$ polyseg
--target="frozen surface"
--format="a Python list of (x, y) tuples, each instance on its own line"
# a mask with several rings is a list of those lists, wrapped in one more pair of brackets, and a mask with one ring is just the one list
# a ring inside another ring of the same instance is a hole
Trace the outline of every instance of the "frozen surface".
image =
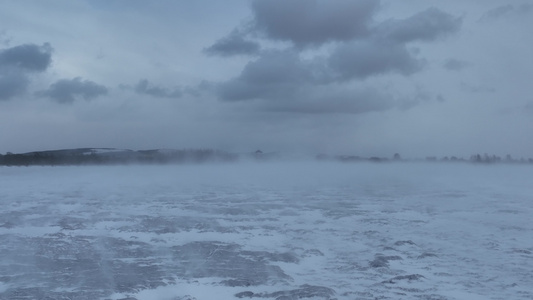
[(533, 167), (403, 163), (387, 164), (281, 163), (269, 164), (162, 166), (0, 168), (0, 299), (164, 299), (173, 300), (212, 299), (499, 299), (533, 299)]

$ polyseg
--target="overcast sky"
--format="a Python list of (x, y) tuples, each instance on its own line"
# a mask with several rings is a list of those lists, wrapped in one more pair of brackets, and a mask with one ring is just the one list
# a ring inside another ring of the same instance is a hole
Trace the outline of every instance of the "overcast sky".
[(391, 156), (397, 152), (407, 157), (456, 155), (466, 157), (476, 153), (533, 157), (533, 2), (526, 0), (402, 0), (256, 0), (196, 1), (82, 0), (5, 0), (0, 2), (0, 153), (84, 147), (110, 147), (134, 149), (172, 148), (213, 148), (236, 152), (263, 151)]

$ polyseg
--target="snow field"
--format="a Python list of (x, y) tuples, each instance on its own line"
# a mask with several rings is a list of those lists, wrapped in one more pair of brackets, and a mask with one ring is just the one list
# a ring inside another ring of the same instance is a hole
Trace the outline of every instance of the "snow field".
[(44, 298), (55, 299), (231, 299), (263, 298), (268, 299), (533, 299), (533, 169), (529, 166), (496, 166), (400, 163), (380, 164), (351, 164), (304, 162), (264, 164), (244, 164), (148, 166), (0, 168), (0, 200), (3, 208), (0, 214), (0, 299)]

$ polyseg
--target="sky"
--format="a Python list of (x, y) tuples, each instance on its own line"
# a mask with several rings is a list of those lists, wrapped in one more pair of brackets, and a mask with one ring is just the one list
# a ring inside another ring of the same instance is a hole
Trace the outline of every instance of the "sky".
[(468, 157), (477, 153), (533, 157), (533, 34), (533, 2), (525, 0), (403, 0), (256, 0), (196, 1), (174, 0), (145, 1), (137, 0), (2, 0), (0, 4), (0, 153), (87, 147), (106, 147), (138, 150), (164, 148), (212, 148), (234, 152), (273, 151), (287, 153), (389, 156), (399, 152), (403, 157), (448, 156)]

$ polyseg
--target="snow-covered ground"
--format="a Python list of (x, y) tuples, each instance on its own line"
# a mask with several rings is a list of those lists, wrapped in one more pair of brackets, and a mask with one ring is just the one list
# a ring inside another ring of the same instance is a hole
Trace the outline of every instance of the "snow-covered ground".
[(165, 300), (224, 299), (533, 299), (533, 166), (404, 163), (364, 164), (286, 162), (207, 165), (0, 168), (0, 299), (161, 299)]

